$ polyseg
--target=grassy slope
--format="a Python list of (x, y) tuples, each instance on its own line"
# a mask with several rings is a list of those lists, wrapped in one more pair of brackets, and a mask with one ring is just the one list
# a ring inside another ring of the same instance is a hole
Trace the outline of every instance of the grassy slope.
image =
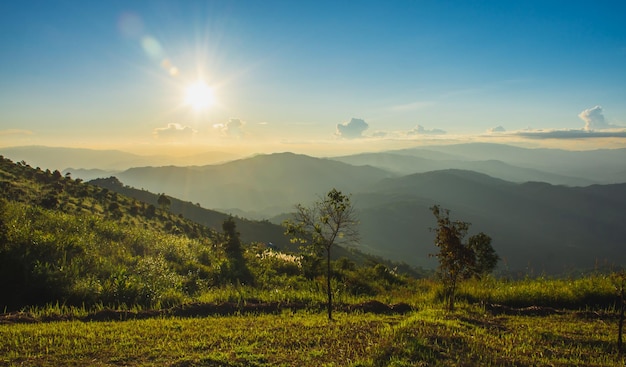
[(429, 309), (403, 316), (337, 313), (335, 322), (328, 322), (322, 314), (284, 312), (278, 315), (255, 315), (182, 319), (175, 318), (108, 322), (59, 322), (55, 323), (0, 325), (0, 364), (46, 366), (74, 365), (111, 366), (117, 365), (141, 366), (389, 366), (624, 366), (625, 359), (617, 355), (614, 340), (617, 321), (613, 319), (581, 318), (575, 312), (543, 317), (517, 316), (494, 316), (474, 307), (468, 307), (452, 315), (436, 309)]
[[(412, 290), (392, 291), (377, 298), (389, 302), (407, 302), (418, 307), (417, 311), (401, 315), (336, 312), (334, 322), (329, 322), (322, 312), (284, 310), (273, 314), (252, 314), (187, 318), (163, 317), (141, 320), (93, 322), (73, 321), (0, 324), (0, 364), (48, 366), (66, 365), (189, 366), (498, 366), (623, 366), (626, 360), (617, 354), (616, 343), (618, 321), (612, 304), (596, 305), (598, 300), (609, 300), (615, 291), (610, 289), (617, 279), (611, 276), (593, 275), (577, 280), (544, 279), (512, 281), (490, 279), (464, 284), (461, 291), (465, 299), (495, 301), (517, 307), (535, 303), (543, 306), (518, 309), (462, 302), (454, 313), (443, 312), (438, 301), (439, 285), (428, 279), (417, 282)], [(240, 289), (212, 294), (212, 302), (232, 300), (242, 295), (246, 298), (266, 300), (276, 299), (275, 292)], [(37, 320), (56, 312), (64, 313), (68, 310), (38, 310)], [(549, 306), (570, 305), (572, 310), (556, 309)]]

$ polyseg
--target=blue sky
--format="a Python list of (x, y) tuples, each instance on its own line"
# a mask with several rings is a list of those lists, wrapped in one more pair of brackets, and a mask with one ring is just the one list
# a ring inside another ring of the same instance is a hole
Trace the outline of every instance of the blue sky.
[[(597, 147), (626, 147), (626, 1), (443, 1), (345, 2), (301, 1), (0, 1), (0, 146), (41, 145), (111, 148), (141, 152), (179, 152), (225, 150), (244, 153), (289, 150), (322, 155), (343, 152), (376, 150), (444, 142), (486, 141), (586, 149)], [(185, 97), (190, 86), (201, 80), (212, 92), (210, 106), (195, 109)]]

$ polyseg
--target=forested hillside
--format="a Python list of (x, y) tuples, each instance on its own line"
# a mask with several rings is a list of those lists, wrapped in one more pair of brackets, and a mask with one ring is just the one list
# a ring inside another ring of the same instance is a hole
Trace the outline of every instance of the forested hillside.
[[(246, 223), (224, 215), (219, 228), (211, 229), (172, 212), (172, 207), (179, 202), (172, 199), (160, 200), (157, 206), (63, 175), (59, 172), (33, 168), (24, 162), (16, 163), (1, 157), (0, 165), (0, 277), (10, 280), (0, 283), (0, 307), (10, 310), (32, 305), (59, 303), (70, 305), (128, 307), (166, 307), (192, 301), (214, 289), (246, 285), (261, 290), (271, 289), (277, 292), (293, 292), (299, 289), (317, 289), (317, 278), (322, 272), (320, 258), (314, 253), (290, 254), (258, 241), (242, 242), (236, 223)], [(389, 271), (392, 265), (374, 257), (338, 248), (334, 257), (347, 256), (338, 260), (334, 274), (343, 284), (339, 292), (349, 294), (376, 294), (392, 284), (398, 284), (404, 281), (398, 273)], [(260, 223), (260, 227), (281, 228), (267, 223)]]
[[(258, 242), (271, 243), (280, 248), (287, 249), (296, 250), (297, 248), (291, 244), (288, 237), (284, 235), (284, 229), (282, 226), (265, 221), (254, 221), (243, 218), (235, 217), (234, 219), (241, 234), (241, 239), (245, 242)], [(200, 205), (168, 196), (170, 201), (169, 210), (172, 214), (180, 215), (202, 225), (215, 229), (220, 229), (222, 224), (230, 215), (204, 208)], [(115, 177), (90, 180), (89, 183), (138, 200), (142, 202), (158, 206), (159, 194), (153, 193), (146, 190), (141, 190), (125, 185)]]

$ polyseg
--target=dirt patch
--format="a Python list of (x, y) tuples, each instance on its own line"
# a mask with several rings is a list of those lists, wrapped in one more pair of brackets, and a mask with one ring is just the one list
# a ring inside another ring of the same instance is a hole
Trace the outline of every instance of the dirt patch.
[(556, 314), (562, 314), (566, 311), (556, 309), (551, 307), (532, 306), (528, 307), (520, 308), (515, 308), (503, 305), (495, 304), (487, 304), (485, 309), (494, 315), (504, 315), (527, 316), (546, 316)]
[(402, 314), (413, 311), (413, 308), (409, 305), (405, 303), (401, 303), (390, 305), (385, 304), (379, 301), (373, 300), (346, 306), (344, 310), (350, 312), (360, 312), (382, 314)]
[(135, 312), (135, 311), (114, 310), (110, 309), (104, 309), (78, 319), (84, 321), (123, 321), (137, 319), (142, 319), (155, 318), (164, 315), (165, 310), (148, 310)]
[(589, 319), (610, 320), (615, 320), (619, 319), (619, 313), (615, 312), (599, 311), (576, 311), (572, 313), (573, 317), (584, 319)]
[[(321, 310), (326, 308), (324, 304), (309, 304), (301, 302), (291, 302), (287, 303), (275, 302), (262, 302), (258, 300), (249, 300), (239, 303), (234, 302), (208, 303), (191, 303), (173, 307), (168, 309), (158, 310), (132, 311), (123, 310), (103, 309), (79, 318), (66, 315), (51, 315), (38, 318), (31, 314), (20, 312), (0, 314), (0, 324), (45, 322), (78, 320), (88, 322), (123, 321), (129, 320), (154, 318), (163, 316), (190, 317), (223, 316), (241, 314), (277, 314), (287, 310), (295, 311), (302, 310)], [(415, 310), (410, 305), (403, 303), (388, 305), (375, 300), (371, 300), (357, 304), (349, 305), (336, 305), (335, 310), (349, 312), (361, 312), (381, 314), (404, 314)]]
[(390, 307), (393, 312), (394, 313), (399, 314), (403, 314), (411, 312), (415, 310), (415, 308), (410, 305), (406, 303), (396, 303), (398, 304), (394, 304), (390, 305)]
[(35, 318), (32, 314), (23, 312), (14, 312), (10, 313), (0, 314), (0, 324), (24, 323), (34, 323), (41, 322)]

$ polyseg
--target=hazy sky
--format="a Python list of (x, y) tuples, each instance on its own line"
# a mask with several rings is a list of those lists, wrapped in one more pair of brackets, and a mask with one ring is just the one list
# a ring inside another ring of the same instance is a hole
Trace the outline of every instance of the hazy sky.
[(245, 153), (256, 151), (292, 151), (323, 154), (352, 151), (367, 151), (444, 141), (468, 141), (519, 142), (530, 146), (545, 145), (586, 149), (592, 147), (626, 147), (626, 1), (418, 1), (83, 1), (0, 1), (0, 146), (41, 145), (123, 149), (135, 152), (179, 152), (223, 150)]

